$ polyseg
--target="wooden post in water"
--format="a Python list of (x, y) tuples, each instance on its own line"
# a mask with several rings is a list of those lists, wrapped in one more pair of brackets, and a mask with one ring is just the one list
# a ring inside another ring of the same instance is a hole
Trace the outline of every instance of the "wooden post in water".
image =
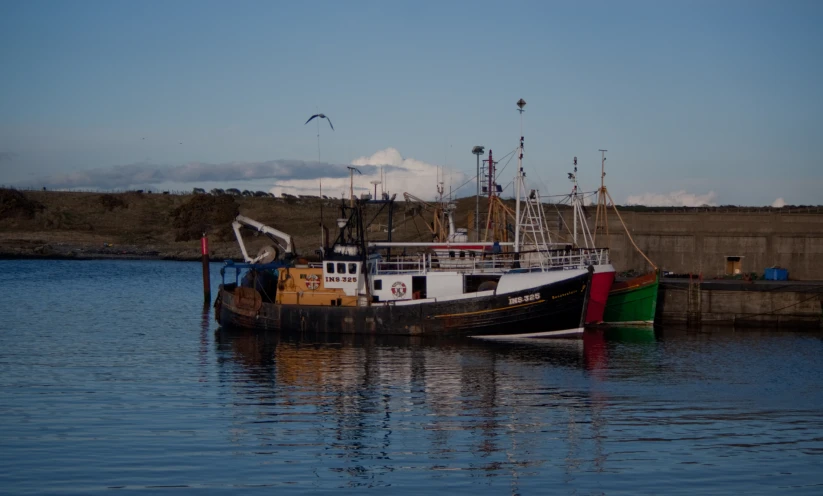
[(204, 231), (201, 241), (202, 266), (203, 278), (204, 306), (208, 306), (211, 300), (210, 287), (209, 261), (208, 242), (206, 234)]

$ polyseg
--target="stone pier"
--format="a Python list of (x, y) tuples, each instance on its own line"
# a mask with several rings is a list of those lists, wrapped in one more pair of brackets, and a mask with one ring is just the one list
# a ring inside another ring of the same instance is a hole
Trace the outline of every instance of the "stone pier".
[(690, 279), (665, 279), (661, 281), (657, 310), (656, 323), (662, 325), (760, 327), (769, 327), (785, 329), (820, 328), (823, 323), (823, 282), (769, 281), (746, 282), (731, 280), (701, 281), (697, 277)]

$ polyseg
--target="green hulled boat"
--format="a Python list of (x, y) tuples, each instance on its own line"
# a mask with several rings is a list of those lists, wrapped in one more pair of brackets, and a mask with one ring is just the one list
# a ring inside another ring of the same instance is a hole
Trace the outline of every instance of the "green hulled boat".
[(653, 325), (655, 316), (659, 282), (659, 274), (656, 270), (650, 273), (624, 281), (615, 281), (609, 294), (604, 314), (604, 323), (612, 325)]
[[(657, 267), (636, 244), (614, 201), (608, 192), (603, 179), (605, 175), (605, 150), (601, 150), (601, 186), (598, 192), (598, 201), (595, 222), (595, 235), (599, 232), (604, 232), (608, 238), (608, 224), (607, 217), (610, 206), (613, 210), (620, 222), (630, 243), (652, 268), (652, 271), (638, 277), (623, 281), (616, 281), (612, 284), (605, 307), (602, 324), (611, 328), (616, 327), (630, 327), (653, 326), (655, 318), (659, 281), (659, 271)], [(570, 178), (576, 177), (577, 170), (575, 166), (575, 174), (570, 174)]]
[(609, 326), (602, 330), (605, 340), (610, 342), (629, 343), (651, 343), (656, 341), (655, 329), (649, 325), (629, 327), (631, 326), (614, 325), (616, 326)]

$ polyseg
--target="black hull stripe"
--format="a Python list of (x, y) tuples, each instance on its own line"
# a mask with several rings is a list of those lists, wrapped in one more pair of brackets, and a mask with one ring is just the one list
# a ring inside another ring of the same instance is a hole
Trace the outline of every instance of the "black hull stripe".
[[(491, 295), (482, 297), (402, 306), (382, 305), (367, 307), (341, 307), (284, 305), (264, 303), (256, 315), (249, 316), (233, 311), (233, 293), (220, 288), (219, 321), (223, 327), (279, 331), (308, 331), (326, 333), (363, 334), (436, 335), (512, 335), (577, 329), (581, 328), (588, 298), (589, 276), (586, 274), (548, 285), (503, 295)], [(541, 298), (533, 302), (509, 304), (511, 298), (539, 293)]]

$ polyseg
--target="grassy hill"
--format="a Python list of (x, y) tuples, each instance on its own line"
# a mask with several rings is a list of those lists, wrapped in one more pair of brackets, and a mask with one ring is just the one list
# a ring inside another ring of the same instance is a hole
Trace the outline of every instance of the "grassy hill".
[[(335, 220), (339, 215), (339, 200), (198, 195), (181, 195), (132, 192), (122, 193), (101, 193), (46, 191), (23, 191), (0, 188), (0, 257), (138, 258), (142, 257), (193, 260), (200, 258), (200, 235), (205, 231), (209, 237), (211, 258), (217, 260), (230, 258), (239, 259), (241, 255), (230, 226), (231, 220), (239, 213), (286, 232), (292, 235), (299, 254), (310, 257), (321, 245), (321, 211), (332, 242), (337, 232)], [(395, 202), (393, 241), (431, 241), (431, 235), (424, 216), (432, 217), (421, 205), (402, 201)], [(388, 220), (385, 209), (378, 214), (379, 205), (370, 205), (365, 218), (374, 221), (368, 235), (371, 240), (387, 240), (386, 224)], [(474, 198), (459, 200), (456, 220), (457, 226), (466, 226), (473, 222)], [(251, 252), (263, 243), (261, 238), (257, 243), (253, 237), (249, 247)]]
[[(332, 241), (337, 233), (335, 220), (339, 215), (339, 200), (325, 200), (318, 198), (284, 198), (198, 194), (162, 194), (137, 192), (101, 193), (0, 189), (0, 258), (18, 257), (123, 258), (162, 258), (184, 260), (200, 259), (200, 235), (206, 231), (210, 242), (210, 255), (213, 260), (239, 259), (241, 255), (230, 226), (232, 219), (239, 213), (291, 234), (299, 254), (310, 258), (321, 245), (321, 212)], [(675, 208), (621, 207), (630, 225), (637, 223), (639, 228), (657, 218), (686, 213), (699, 215), (703, 219), (728, 218), (735, 225), (739, 214), (770, 213), (782, 217), (787, 214), (822, 214), (823, 207), (745, 208), (727, 206), (723, 207)], [(429, 224), (433, 213), (419, 203), (401, 200), (395, 201), (393, 241), (432, 241)], [(369, 205), (365, 220), (374, 220), (367, 234), (370, 240), (387, 240), (387, 217), (385, 210), (378, 215), (378, 205)], [(457, 227), (473, 227), (475, 198), (458, 199), (455, 221)], [(562, 230), (561, 213), (570, 224), (569, 208), (564, 205), (545, 205), (544, 209), (551, 229)], [(249, 252), (255, 252), (266, 241), (263, 236), (250, 239)], [(485, 218), (485, 200), (481, 199), (481, 226)], [(565, 236), (553, 234), (553, 240), (566, 242)], [(611, 215), (612, 231), (621, 230)], [(594, 207), (588, 207), (589, 217), (594, 213)]]

